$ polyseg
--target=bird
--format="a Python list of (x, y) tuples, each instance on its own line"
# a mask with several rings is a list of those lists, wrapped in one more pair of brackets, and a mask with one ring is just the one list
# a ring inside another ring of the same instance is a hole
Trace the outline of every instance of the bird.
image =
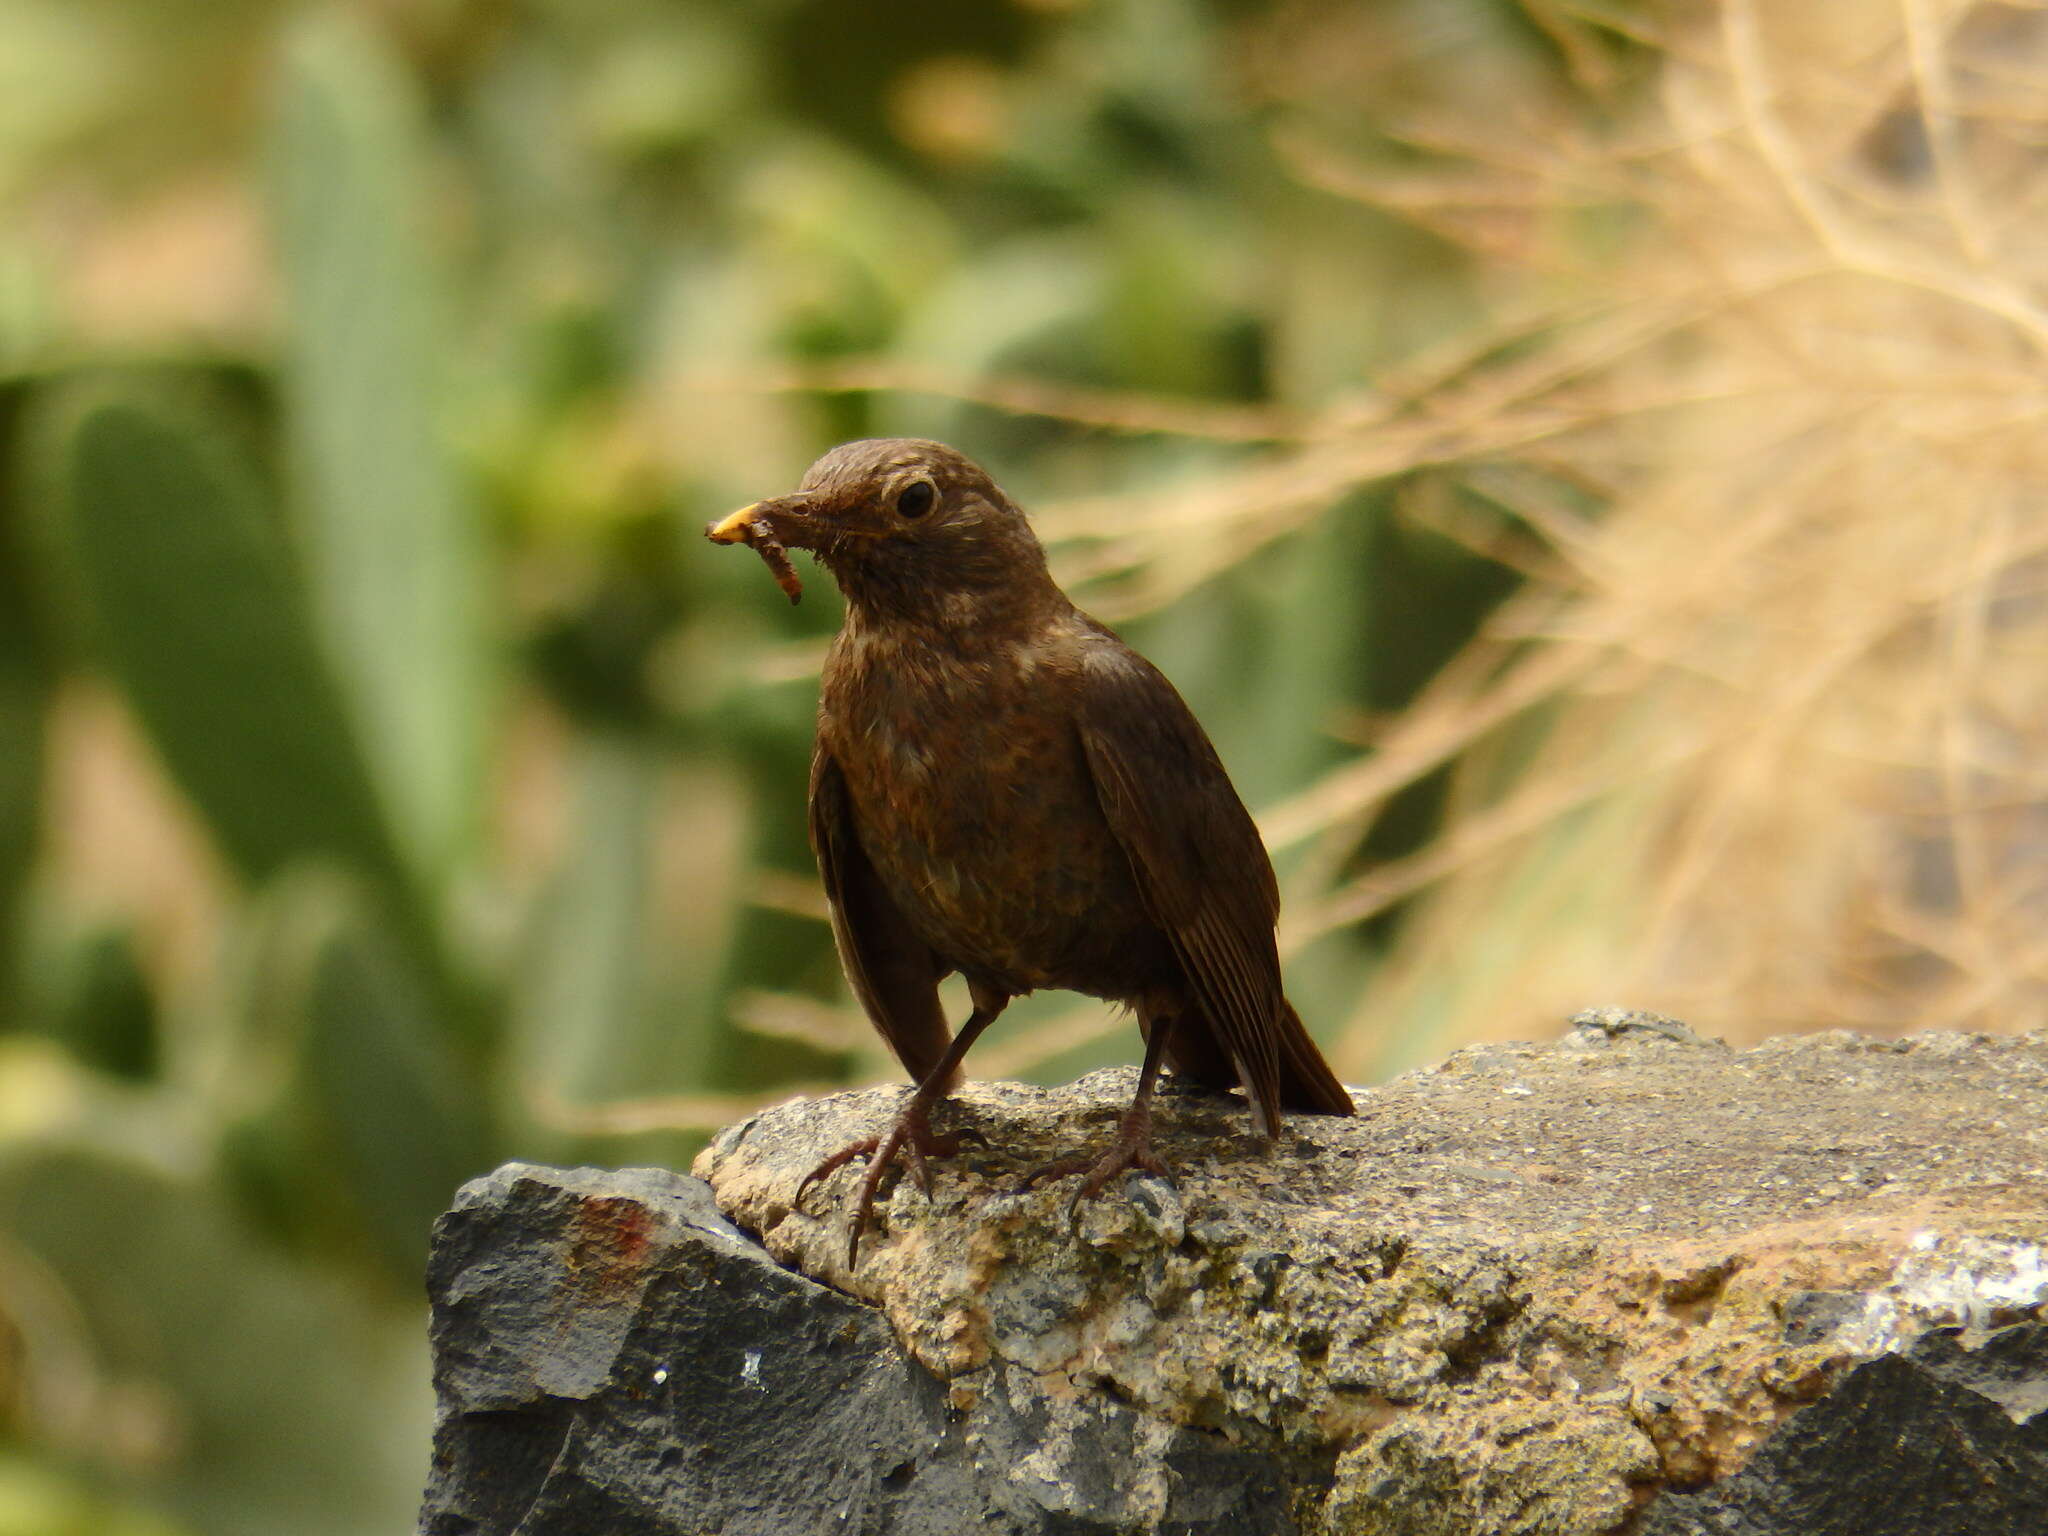
[[(936, 440), (888, 438), (844, 442), (816, 460), (792, 494), (751, 504), (706, 527), (713, 542), (754, 546), (793, 601), (801, 589), (785, 549), (808, 550), (840, 587), (845, 615), (823, 665), (809, 787), (809, 828), (841, 964), (862, 1009), (916, 1086), (890, 1128), (824, 1157), (796, 1192), (862, 1156), (869, 1160), (849, 1225), (849, 1270), (884, 1175), (898, 1161), (929, 1192), (928, 1159), (956, 1151), (959, 1138), (934, 1134), (931, 1113), (957, 1083), (966, 1051), (1014, 998), (1042, 989), (1070, 990), (1130, 1008), (1146, 1044), (1138, 1085), (1106, 1151), (1037, 1169), (1027, 1182), (1082, 1174), (1076, 1203), (1131, 1169), (1167, 1175), (1152, 1146), (1152, 1102), (1162, 1068), (1205, 1088), (1243, 1090), (1254, 1129), (1269, 1142), (1280, 1134), (1282, 1111), (1350, 1116), (1355, 1106), (1284, 995), (1275, 935), (1280, 895), (1269, 856), (1211, 741), (1167, 677), (1061, 591), (1026, 516), (975, 461)], [(937, 984), (953, 972), (964, 978), (973, 1009), (956, 1033), (943, 1013)]]

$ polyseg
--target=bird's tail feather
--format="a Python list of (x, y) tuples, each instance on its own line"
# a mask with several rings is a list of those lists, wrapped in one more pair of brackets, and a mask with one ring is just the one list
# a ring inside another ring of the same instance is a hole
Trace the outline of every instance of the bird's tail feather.
[[(1283, 1003), (1277, 1023), (1279, 1076), (1279, 1109), (1330, 1115), (1355, 1114), (1353, 1101), (1328, 1064), (1291, 1004)], [(1214, 1088), (1225, 1089), (1247, 1087), (1213, 1028), (1198, 1010), (1192, 1009), (1178, 1022), (1168, 1052), (1168, 1063), (1176, 1073)]]
[(1280, 1100), (1286, 1109), (1310, 1113), (1345, 1116), (1355, 1114), (1355, 1106), (1349, 1094), (1333, 1072), (1291, 1004), (1284, 1003), (1278, 1025), (1280, 1053)]

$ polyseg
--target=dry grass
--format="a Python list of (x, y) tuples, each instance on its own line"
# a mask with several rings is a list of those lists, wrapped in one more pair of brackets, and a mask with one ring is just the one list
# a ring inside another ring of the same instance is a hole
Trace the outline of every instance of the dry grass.
[[(1274, 842), (1311, 845), (1293, 888), (1288, 933), (1295, 942), (1419, 895), (1395, 955), (1338, 1050), (1353, 1072), (1387, 1062), (1382, 1020), (1415, 1020), (1431, 1041), (1549, 1032), (1572, 1007), (1610, 998), (1667, 1009), (1737, 1039), (1799, 1026), (2035, 1028), (2048, 991), (2048, 437), (2048, 311), (2028, 279), (2042, 269), (2048, 18), (2039, 11), (1923, 4), (1764, 9), (1735, 0), (1667, 40), (1658, 100), (1619, 144), (1557, 136), (1544, 164), (1504, 167), (1477, 149), (1469, 172), (1395, 190), (1446, 229), (1477, 205), (1496, 240), (1502, 178), (1623, 202), (1649, 215), (1624, 262), (1599, 275), (1611, 300), (1505, 369), (1456, 384), (1424, 412), (1450, 421), (1554, 559), (1447, 676), (1361, 759), (1265, 817)], [(1392, 789), (1450, 761), (1458, 764), (1458, 807), (1443, 837), (1401, 865), (1346, 878), (1344, 859)], [(1608, 511), (1594, 524), (1561, 512), (1545, 486), (1597, 487)], [(1371, 184), (1303, 157), (1319, 181), (1367, 197)], [(1532, 232), (1523, 257), (1569, 255)], [(1563, 262), (1529, 262), (1555, 284)]]

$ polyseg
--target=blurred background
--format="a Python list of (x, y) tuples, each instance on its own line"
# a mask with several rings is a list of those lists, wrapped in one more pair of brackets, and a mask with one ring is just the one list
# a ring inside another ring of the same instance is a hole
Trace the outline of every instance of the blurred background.
[[(792, 485), (821, 449), (857, 434), (930, 434), (962, 446), (1032, 512), (1069, 590), (1163, 665), (1209, 727), (1280, 863), (1290, 992), (1346, 1077), (1369, 1082), (1478, 1038), (1547, 1038), (1589, 1003), (1659, 1008), (1737, 1043), (1795, 1029), (2040, 1029), (2048, 980), (2048, 264), (2048, 19), (2037, 4), (1596, 0), (1002, 0), (983, 5), (713, 0), (0, 0), (0, 1536), (410, 1530), (430, 1425), (419, 1276), (428, 1226), (461, 1180), (506, 1158), (683, 1164), (708, 1133), (762, 1101), (895, 1075), (839, 981), (803, 830), (814, 677), (838, 602), (819, 573), (792, 610), (754, 557), (703, 542), (706, 520)], [(1137, 1054), (1136, 1032), (1095, 1003), (1050, 996), (1015, 1007), (971, 1063), (977, 1075), (1054, 1081)]]

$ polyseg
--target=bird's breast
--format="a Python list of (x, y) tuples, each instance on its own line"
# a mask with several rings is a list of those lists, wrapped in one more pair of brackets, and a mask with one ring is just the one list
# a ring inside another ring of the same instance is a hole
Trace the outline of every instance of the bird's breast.
[(846, 780), (863, 849), (893, 897), (925, 939), (954, 966), (1017, 992), (1062, 986), (1110, 997), (1135, 994), (1122, 973), (1153, 940), (1123, 854), (1099, 807), (1074, 723), (1072, 677), (1040, 648), (1013, 646), (974, 656), (871, 642), (836, 652), (826, 676), (820, 712), (820, 735)]

